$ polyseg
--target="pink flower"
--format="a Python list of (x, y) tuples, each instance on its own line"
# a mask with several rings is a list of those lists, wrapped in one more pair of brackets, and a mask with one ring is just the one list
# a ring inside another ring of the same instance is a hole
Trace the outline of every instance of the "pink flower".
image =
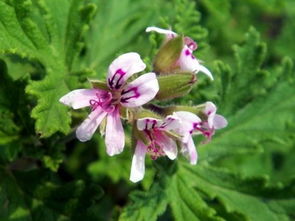
[(176, 119), (177, 117), (180, 121), (180, 126), (175, 131), (182, 136), (181, 145), (181, 152), (189, 159), (191, 164), (196, 164), (198, 156), (196, 150), (193, 140), (192, 136), (195, 134), (202, 134), (210, 141), (212, 136), (214, 135), (216, 129), (220, 129), (227, 126), (227, 120), (223, 116), (216, 114), (217, 107), (211, 102), (206, 102), (205, 107), (203, 113), (208, 117), (204, 122), (196, 115), (190, 112), (182, 111), (174, 112), (173, 115)]
[(204, 108), (203, 113), (206, 117), (206, 119), (205, 120), (201, 120), (198, 116), (192, 113), (184, 111), (174, 112), (174, 116), (179, 118), (181, 121), (181, 126), (182, 130), (178, 130), (177, 132), (184, 136), (183, 140), (184, 144), (187, 140), (186, 136), (194, 134), (203, 134), (207, 139), (207, 141), (210, 141), (215, 132), (216, 129), (221, 129), (227, 126), (228, 122), (227, 121), (223, 116), (216, 114), (217, 109), (215, 105), (211, 102), (206, 102)]
[[(186, 37), (184, 38), (185, 44), (178, 59), (177, 64), (180, 68), (183, 71), (187, 71), (196, 73), (201, 72), (202, 72), (208, 76), (213, 81), (213, 77), (210, 71), (205, 67), (199, 63), (198, 59), (193, 55), (193, 51), (197, 49), (197, 44), (191, 39), (192, 38)], [(166, 35), (166, 41), (168, 41), (177, 36), (178, 36), (176, 33), (170, 30), (167, 30), (156, 27), (148, 27), (145, 32), (151, 32), (153, 31), (162, 34)]]
[(143, 62), (138, 54), (132, 52), (121, 55), (113, 61), (109, 67), (107, 78), (108, 90), (94, 89), (79, 89), (71, 91), (59, 100), (62, 103), (75, 109), (77, 109), (90, 106), (92, 110), (87, 119), (77, 128), (76, 133), (77, 138), (82, 142), (90, 140), (96, 130), (105, 117), (107, 121), (105, 137), (107, 152), (110, 156), (121, 153), (123, 150), (125, 142), (124, 132), (119, 111), (121, 106), (131, 108), (140, 106), (152, 100), (156, 95), (159, 89), (158, 82), (155, 73), (146, 73), (129, 83), (127, 81), (128, 78), (134, 74), (144, 70), (146, 66)]
[(145, 156), (147, 152), (150, 156), (151, 154), (152, 159), (156, 159), (162, 156), (168, 156), (169, 159), (174, 160), (177, 155), (177, 146), (175, 141), (166, 134), (167, 131), (172, 130), (178, 127), (179, 125), (178, 119), (171, 115), (162, 120), (151, 118), (143, 118), (137, 120), (137, 126), (138, 130), (143, 131), (147, 139), (151, 143), (147, 146), (140, 140), (138, 140), (133, 157), (130, 176), (130, 180), (133, 182), (137, 182), (143, 179), (145, 171)]
[(180, 125), (176, 130), (176, 132), (182, 136), (181, 143), (181, 150), (182, 154), (188, 158), (191, 164), (195, 165), (197, 162), (198, 157), (195, 145), (192, 136), (194, 131), (198, 128), (201, 123), (201, 119), (196, 115), (190, 112), (184, 111), (177, 111), (179, 112), (174, 112), (173, 114), (176, 118), (180, 119)]
[(214, 134), (216, 129), (221, 129), (227, 126), (228, 122), (227, 121), (222, 115), (216, 114), (217, 109), (214, 103), (213, 103), (209, 101), (205, 103), (205, 107), (203, 111), (203, 113), (207, 116), (207, 120), (203, 121), (202, 122), (198, 128), (195, 128), (199, 131), (205, 136), (207, 137), (210, 142), (211, 138)]

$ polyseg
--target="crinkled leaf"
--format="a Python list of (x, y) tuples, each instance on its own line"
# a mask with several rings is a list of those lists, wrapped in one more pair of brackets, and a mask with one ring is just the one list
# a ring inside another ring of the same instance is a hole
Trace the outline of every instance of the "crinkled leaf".
[(78, 220), (83, 218), (93, 220), (94, 218), (91, 209), (95, 205), (95, 201), (99, 200), (102, 194), (101, 190), (98, 186), (91, 184), (86, 185), (84, 181), (80, 180), (66, 183), (60, 183), (48, 173), (36, 170), (28, 172), (15, 172), (13, 173), (3, 168), (0, 168), (0, 172), (1, 178), (0, 182), (1, 186), (0, 191), (0, 202), (4, 207), (1, 206), (0, 211), (0, 218), (12, 220), (47, 220)]
[(83, 2), (75, 0), (71, 1), (41, 1), (33, 2), (29, 0), (22, 0), (9, 3), (5, 1), (0, 1), (0, 51), (3, 53), (15, 53), (28, 58), (38, 60), (45, 68), (47, 76), (43, 79), (38, 81), (31, 81), (26, 90), (27, 93), (34, 95), (38, 98), (38, 103), (32, 112), (32, 117), (36, 119), (36, 130), (42, 137), (47, 137), (58, 131), (65, 133), (69, 131), (70, 118), (67, 112), (67, 108), (58, 103), (59, 98), (70, 90), (72, 65), (81, 49), (81, 39), (86, 29), (95, 8), (93, 5), (87, 5)]

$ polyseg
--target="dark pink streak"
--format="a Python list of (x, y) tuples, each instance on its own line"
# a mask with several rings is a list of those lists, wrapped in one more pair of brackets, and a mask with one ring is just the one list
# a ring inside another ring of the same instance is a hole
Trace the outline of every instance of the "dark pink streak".
[(138, 88), (136, 87), (132, 87), (134, 88), (131, 88), (125, 91), (124, 89), (121, 94), (122, 95), (123, 95), (130, 92), (133, 92), (133, 95), (128, 97), (121, 98), (121, 102), (123, 103), (127, 103), (129, 99), (136, 98), (138, 98), (140, 95), (139, 91), (138, 93)]
[[(126, 73), (126, 71), (125, 73), (122, 69), (118, 69), (112, 77), (111, 79), (108, 79), (109, 87), (112, 89), (118, 89), (122, 86), (122, 82), (120, 85), (120, 82)], [(119, 76), (116, 80), (115, 78), (118, 74)]]

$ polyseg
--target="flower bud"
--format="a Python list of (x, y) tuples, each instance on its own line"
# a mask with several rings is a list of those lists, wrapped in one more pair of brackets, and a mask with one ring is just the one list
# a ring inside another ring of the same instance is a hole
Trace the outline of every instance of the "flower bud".
[(157, 74), (163, 74), (172, 73), (176, 68), (177, 70), (177, 62), (180, 56), (182, 50), (184, 46), (184, 41), (182, 36), (178, 36), (178, 37), (173, 38), (163, 45), (159, 50), (155, 58), (153, 66), (154, 70)]
[(189, 92), (196, 81), (196, 75), (191, 73), (177, 73), (173, 74), (160, 76), (158, 78), (159, 87), (159, 91), (156, 96), (156, 99), (161, 100), (174, 99), (172, 98), (180, 97), (185, 95)]

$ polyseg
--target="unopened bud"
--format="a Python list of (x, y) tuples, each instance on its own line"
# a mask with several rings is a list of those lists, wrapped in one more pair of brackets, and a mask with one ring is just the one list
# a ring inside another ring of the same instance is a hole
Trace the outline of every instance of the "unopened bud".
[(161, 100), (174, 99), (172, 98), (180, 97), (185, 95), (189, 92), (196, 81), (196, 75), (191, 73), (177, 73), (173, 74), (160, 76), (158, 78), (159, 87), (160, 87), (158, 94), (156, 95), (156, 99)]

